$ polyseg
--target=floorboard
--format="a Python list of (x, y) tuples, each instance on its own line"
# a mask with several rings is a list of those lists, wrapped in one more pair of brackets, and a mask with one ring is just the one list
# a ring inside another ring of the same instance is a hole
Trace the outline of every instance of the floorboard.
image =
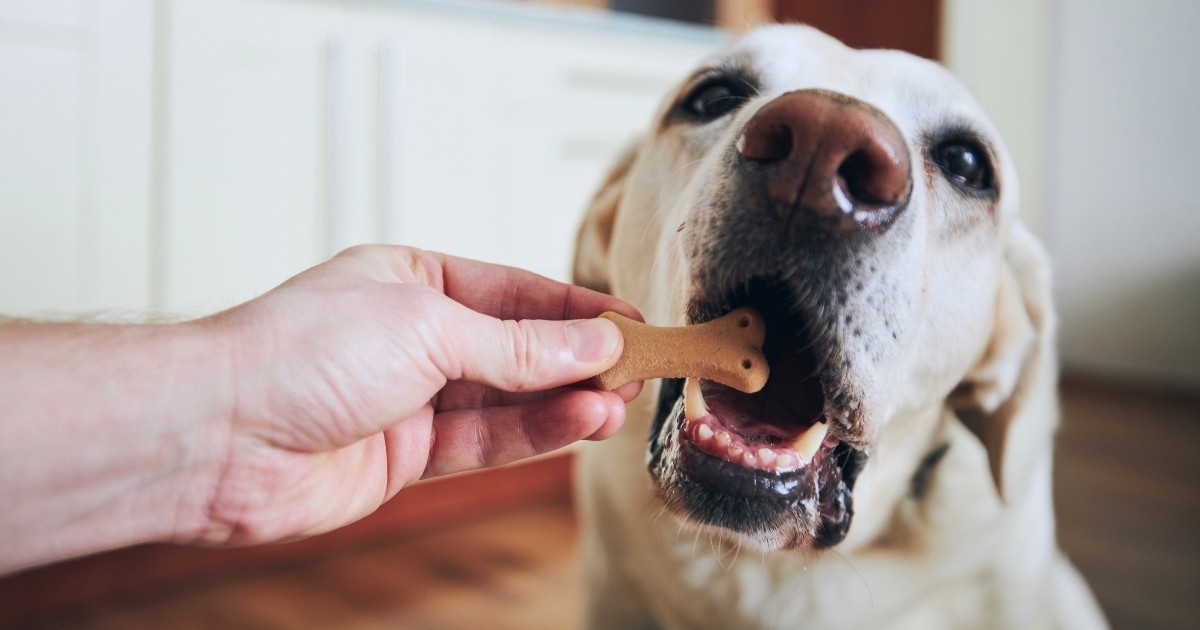
[[(577, 525), (569, 503), (559, 501), (515, 508), (432, 533), (247, 572), (232, 571), (215, 578), (130, 599), (92, 602), (83, 608), (44, 617), (34, 626), (62, 628), (399, 628), (423, 630), (494, 629), (578, 629), (582, 587), (576, 554)], [(1060, 542), (1093, 587), (1115, 628), (1200, 628), (1200, 400), (1109, 389), (1098, 385), (1067, 383), (1063, 398), (1064, 423), (1060, 433), (1056, 480)]]
[(1200, 400), (1184, 396), (1138, 392), (1098, 384), (1067, 383), (1062, 396), (1063, 422), (1059, 436), (1055, 485), (1060, 544), (1092, 585), (1114, 628), (1200, 629)]
[(45, 619), (38, 627), (114, 629), (123, 628), (398, 628), (420, 630), (476, 630), (483, 627), (501, 630), (571, 629), (577, 627), (581, 588), (574, 551), (576, 526), (571, 506), (566, 501), (523, 508), (431, 534), (240, 575), (236, 573), (144, 598), (111, 603), (97, 603), (68, 616)]

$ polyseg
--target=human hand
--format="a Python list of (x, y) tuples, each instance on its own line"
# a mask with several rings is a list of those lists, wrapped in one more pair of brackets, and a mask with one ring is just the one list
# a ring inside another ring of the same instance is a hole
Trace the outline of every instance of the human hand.
[(633, 308), (615, 298), (518, 270), (404, 247), (364, 246), (353, 248), (293, 278), (259, 298), (211, 318), (209, 323), (231, 342), (235, 399), (222, 471), (208, 506), (208, 526), (200, 541), (219, 544), (249, 544), (312, 535), (358, 520), (417, 479), (507, 463), (587, 439), (611, 437), (625, 420), (625, 404), (640, 392), (640, 383), (605, 393), (580, 382), (609, 368), (621, 354), (622, 338), (613, 323), (591, 319), (608, 309), (639, 317)]

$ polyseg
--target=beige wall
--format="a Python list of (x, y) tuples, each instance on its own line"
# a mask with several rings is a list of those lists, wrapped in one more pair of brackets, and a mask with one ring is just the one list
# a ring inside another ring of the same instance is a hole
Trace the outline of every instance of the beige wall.
[(1195, 192), (1200, 173), (1200, 127), (1195, 118), (1200, 95), (1200, 37), (1200, 3), (1176, 0), (1060, 0), (1054, 22), (1054, 83), (1049, 140), (1048, 233), (1057, 260), (1064, 355), (1079, 368), (1155, 380), (1168, 380), (1200, 389), (1200, 199)]
[(1023, 179), (1024, 217), (1046, 242), (1055, 260), (1062, 356), (1067, 369), (1200, 390), (1200, 201), (1192, 188), (1200, 170), (1200, 127), (1194, 120), (1200, 85), (1195, 63), (1200, 57), (1200, 3), (1177, 0), (1053, 0), (946, 0), (945, 45), (948, 65), (969, 84), (1007, 138)]

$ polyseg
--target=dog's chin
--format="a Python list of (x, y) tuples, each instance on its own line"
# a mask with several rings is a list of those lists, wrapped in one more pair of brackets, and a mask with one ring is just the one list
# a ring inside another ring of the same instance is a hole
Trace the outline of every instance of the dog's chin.
[(759, 293), (760, 299), (734, 298), (692, 310), (701, 321), (733, 306), (752, 305), (767, 319), (767, 339), (764, 350), (772, 371), (766, 387), (754, 394), (745, 394), (713, 382), (696, 379), (668, 379), (662, 384), (656, 417), (649, 440), (649, 468), (667, 508), (691, 524), (718, 533), (744, 544), (764, 550), (831, 547), (845, 539), (853, 516), (852, 488), (865, 459), (864, 450), (842, 439), (845, 431), (830, 418), (845, 419), (845, 415), (831, 409), (825, 395), (835, 377), (822, 370), (830, 361), (817, 361), (817, 342), (778, 295)]

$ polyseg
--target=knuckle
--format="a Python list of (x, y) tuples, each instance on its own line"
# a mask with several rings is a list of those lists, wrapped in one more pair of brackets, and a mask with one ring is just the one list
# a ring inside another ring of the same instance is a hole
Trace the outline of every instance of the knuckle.
[(375, 246), (364, 244), (356, 244), (342, 250), (335, 255), (335, 258), (345, 258), (358, 259), (369, 258), (374, 255)]
[(515, 447), (517, 450), (517, 457), (528, 457), (544, 451), (537, 448), (535, 437), (532, 433), (530, 428), (526, 422), (518, 422), (514, 438)]
[[(478, 467), (487, 467), (493, 465), (497, 457), (495, 449), (494, 436), (491, 428), (492, 422), (485, 421), (477, 424), (473, 429), (475, 434), (470, 442), (473, 446), (475, 462), (472, 464)], [(484, 411), (485, 420), (489, 414)]]
[(529, 388), (534, 380), (538, 377), (540, 369), (540, 361), (538, 329), (528, 320), (514, 321), (510, 320), (503, 322), (513, 361), (513, 369), (506, 384), (513, 391), (523, 391)]

